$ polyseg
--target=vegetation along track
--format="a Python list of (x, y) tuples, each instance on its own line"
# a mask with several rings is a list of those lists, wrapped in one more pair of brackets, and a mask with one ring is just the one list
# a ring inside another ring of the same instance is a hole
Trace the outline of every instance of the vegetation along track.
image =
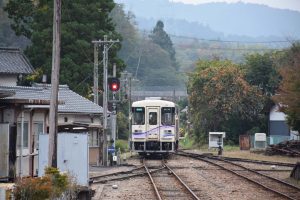
[(153, 173), (153, 171), (150, 171), (146, 160), (144, 160), (144, 167), (148, 174), (148, 176), (150, 180), (155, 191), (156, 197), (160, 200), (165, 199), (163, 200), (170, 199), (183, 199), (185, 200), (194, 199), (198, 200), (199, 199), (196, 195), (181, 179), (166, 163), (164, 159), (162, 161), (162, 165), (165, 169), (157, 173)]
[(206, 162), (219, 167), (234, 174), (260, 186), (267, 190), (277, 194), (288, 199), (295, 200), (296, 200), (300, 199), (300, 188), (298, 187), (270, 176), (265, 175), (251, 169), (245, 167), (239, 164), (233, 163), (232, 161), (224, 160), (221, 158), (215, 158), (205, 157), (201, 155), (193, 154), (191, 153), (181, 152), (176, 155), (187, 156), (185, 157), (190, 157)]

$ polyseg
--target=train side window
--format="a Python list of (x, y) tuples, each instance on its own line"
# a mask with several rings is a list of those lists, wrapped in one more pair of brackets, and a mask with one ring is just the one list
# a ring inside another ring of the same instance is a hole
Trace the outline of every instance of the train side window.
[(149, 112), (149, 125), (157, 125), (157, 112)]
[(132, 110), (132, 124), (135, 125), (144, 125), (145, 123), (145, 109), (142, 107), (133, 107)]
[(161, 121), (162, 125), (174, 125), (175, 123), (175, 108), (173, 107), (164, 107), (162, 108)]

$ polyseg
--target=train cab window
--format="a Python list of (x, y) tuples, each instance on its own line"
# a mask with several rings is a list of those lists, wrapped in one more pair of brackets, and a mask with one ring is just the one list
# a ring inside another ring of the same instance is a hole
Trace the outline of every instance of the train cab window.
[(157, 112), (149, 112), (149, 125), (157, 125)]
[(162, 125), (174, 125), (175, 123), (175, 108), (173, 107), (163, 107), (161, 110), (161, 121)]
[(145, 123), (145, 108), (141, 107), (133, 107), (132, 110), (132, 124), (135, 125), (144, 125)]

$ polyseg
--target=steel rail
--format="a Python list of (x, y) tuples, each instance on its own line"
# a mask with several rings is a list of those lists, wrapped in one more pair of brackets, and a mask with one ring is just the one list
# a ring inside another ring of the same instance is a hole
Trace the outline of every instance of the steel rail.
[[(221, 157), (225, 160), (235, 161), (240, 162), (255, 163), (265, 165), (274, 165), (290, 167), (294, 167), (296, 165), (292, 163), (276, 162), (270, 161), (254, 160), (242, 158), (224, 157), (225, 156)], [(183, 154), (187, 154), (196, 156), (205, 157), (213, 159), (217, 159), (219, 158), (218, 156), (210, 155), (203, 155), (194, 153), (186, 152), (182, 150), (178, 150), (176, 154), (178, 155)]]
[(148, 168), (145, 163), (145, 159), (143, 162), (144, 163), (144, 167), (146, 171), (151, 182), (156, 194), (158, 200), (162, 200), (160, 193), (159, 193), (156, 185), (155, 184), (151, 174)]
[[(201, 156), (195, 157), (194, 155), (190, 156), (188, 155), (190, 154), (185, 152), (184, 155), (182, 153), (182, 156), (184, 156), (190, 157), (201, 160), (205, 162), (207, 162), (211, 164), (219, 167), (236, 175), (240, 177), (242, 177), (247, 180), (260, 186), (266, 189), (267, 190), (272, 191), (274, 193), (284, 197), (291, 200), (298, 200), (294, 198), (286, 195), (286, 194), (283, 193), (266, 186), (261, 183), (260, 183), (245, 176), (236, 172), (233, 170), (227, 168), (221, 165), (211, 161), (204, 157), (199, 157)], [(236, 163), (229, 162), (231, 161), (227, 161), (220, 159), (218, 160), (221, 161), (229, 163), (234, 165)], [(257, 175), (262, 175), (262, 174), (252, 170), (252, 173), (253, 172), (259, 174)], [(251, 171), (251, 170), (247, 169), (249, 168), (243, 167), (245, 169), (249, 171)], [(296, 189), (299, 189), (297, 186)], [(270, 178), (269, 176), (266, 177)], [(264, 176), (266, 176), (265, 174)]]
[(199, 200), (200, 200), (196, 194), (185, 184), (182, 180), (169, 166), (164, 163), (164, 167), (165, 165), (167, 169), (172, 172), (172, 173), (176, 178), (184, 187), (193, 197), (194, 199)]
[(111, 176), (115, 176), (121, 174), (126, 174), (131, 173), (138, 170), (143, 169), (143, 166), (139, 166), (141, 167), (138, 167), (134, 169), (126, 171), (122, 171), (108, 174), (95, 176), (91, 177), (90, 176), (90, 181), (94, 181), (92, 180), (105, 177)]
[(293, 188), (299, 190), (300, 193), (300, 188), (287, 182), (281, 180), (274, 177), (269, 176), (261, 173), (257, 171), (251, 169), (243, 166), (239, 164), (235, 163), (225, 160), (219, 159), (222, 161), (236, 166), (240, 167), (244, 169), (252, 172), (265, 177), (275, 181), (277, 182)]
[[(130, 175), (123, 177), (118, 177), (109, 179), (101, 180), (94, 180), (90, 183), (96, 184), (97, 183), (105, 183), (110, 181), (123, 180), (139, 176), (143, 176), (147, 174), (147, 172), (143, 172), (141, 173)], [(151, 172), (153, 172), (151, 173), (159, 171), (165, 168), (163, 167), (161, 168), (152, 170)], [(144, 169), (144, 166), (143, 167)]]

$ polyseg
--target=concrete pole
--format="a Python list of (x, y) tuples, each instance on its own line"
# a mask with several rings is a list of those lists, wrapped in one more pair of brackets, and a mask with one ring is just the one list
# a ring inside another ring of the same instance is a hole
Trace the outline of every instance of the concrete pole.
[(98, 84), (99, 84), (98, 77), (99, 77), (98, 68), (99, 63), (98, 62), (98, 43), (94, 43), (94, 86), (93, 90), (94, 96), (94, 103), (98, 105), (99, 103)]
[[(100, 41), (91, 41), (94, 43), (99, 44), (103, 44), (104, 49), (103, 50), (103, 95), (103, 165), (106, 166), (107, 166), (108, 151), (107, 148), (107, 114), (108, 90), (108, 85), (107, 81), (108, 73), (108, 51), (113, 44), (117, 42), (119, 42), (119, 40), (114, 40), (116, 41), (111, 40), (107, 41), (107, 36), (105, 35), (103, 41), (99, 40)], [(110, 47), (109, 45), (110, 43)]]
[(103, 165), (106, 166), (108, 165), (107, 160), (108, 162), (108, 158), (107, 141), (107, 93), (108, 89), (107, 76), (107, 69), (108, 61), (107, 56), (108, 58), (107, 40), (107, 37), (105, 34), (103, 44), (104, 42), (103, 59), (103, 135), (104, 139), (103, 144)]

